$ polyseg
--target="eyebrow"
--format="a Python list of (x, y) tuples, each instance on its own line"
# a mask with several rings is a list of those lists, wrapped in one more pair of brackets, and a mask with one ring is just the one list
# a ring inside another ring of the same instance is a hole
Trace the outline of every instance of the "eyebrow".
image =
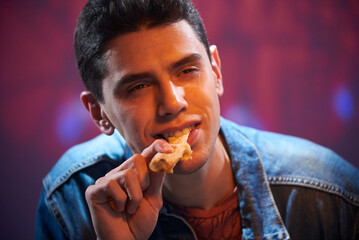
[[(144, 73), (132, 74), (126, 74), (119, 79), (116, 83), (115, 85), (114, 92), (115, 94), (121, 92), (121, 88), (126, 85), (139, 80), (149, 78), (153, 78), (153, 74), (149, 72), (142, 72)], [(180, 60), (170, 64), (169, 69), (171, 72), (187, 64), (197, 62), (202, 59), (202, 55), (195, 53), (193, 53), (181, 59)]]
[(191, 54), (183, 58), (178, 61), (173, 63), (170, 65), (170, 69), (173, 70), (177, 69), (183, 66), (188, 64), (189, 63), (196, 62), (200, 60), (201, 60), (202, 56), (200, 54), (194, 53), (195, 54)]

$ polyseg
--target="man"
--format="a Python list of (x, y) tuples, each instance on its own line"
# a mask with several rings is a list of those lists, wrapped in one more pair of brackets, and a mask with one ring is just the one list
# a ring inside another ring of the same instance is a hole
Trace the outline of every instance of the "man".
[[(240, 127), (220, 117), (219, 98), (223, 93), (219, 54), (215, 46), (209, 46), (201, 19), (190, 1), (184, 0), (90, 0), (81, 13), (75, 33), (75, 49), (79, 71), (87, 89), (81, 95), (81, 100), (96, 124), (104, 134), (86, 143), (74, 147), (63, 156), (45, 179), (37, 216), (36, 239), (139, 239), (352, 239), (358, 238), (359, 214), (359, 192), (358, 171), (331, 151), (302, 139)], [(182, 133), (185, 129), (190, 132), (187, 143), (192, 147), (192, 159), (178, 162), (172, 174), (154, 173), (147, 167), (156, 153), (172, 153), (173, 149), (165, 137)]]

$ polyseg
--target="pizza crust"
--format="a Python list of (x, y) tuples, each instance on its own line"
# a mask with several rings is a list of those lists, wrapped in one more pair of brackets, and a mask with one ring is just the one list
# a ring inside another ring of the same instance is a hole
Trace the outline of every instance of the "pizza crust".
[(149, 168), (153, 171), (159, 173), (173, 173), (173, 169), (178, 161), (185, 161), (191, 159), (192, 159), (192, 151), (190, 146), (187, 142), (188, 137), (190, 133), (187, 133), (179, 137), (169, 137), (168, 140), (170, 144), (174, 150), (173, 152), (168, 154), (164, 153), (158, 153), (154, 156), (149, 165)]

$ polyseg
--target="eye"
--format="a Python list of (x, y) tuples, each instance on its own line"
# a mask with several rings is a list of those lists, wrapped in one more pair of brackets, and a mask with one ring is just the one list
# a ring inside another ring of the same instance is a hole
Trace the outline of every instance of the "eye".
[(180, 75), (191, 75), (198, 72), (198, 68), (193, 66), (194, 67), (190, 67), (186, 68), (180, 72)]
[(191, 72), (196, 70), (194, 69), (186, 69), (181, 72), (185, 74), (186, 74)]
[(182, 71), (183, 74), (187, 74), (193, 72), (193, 71), (197, 71), (197, 68), (191, 67), (193, 68), (188, 68)]
[(142, 89), (149, 87), (149, 84), (146, 84), (143, 83), (135, 85), (129, 89), (129, 91), (130, 93), (141, 90)]

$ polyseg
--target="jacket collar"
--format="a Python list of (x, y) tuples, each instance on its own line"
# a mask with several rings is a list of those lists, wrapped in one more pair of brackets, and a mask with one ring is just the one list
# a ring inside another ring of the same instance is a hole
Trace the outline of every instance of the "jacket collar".
[(268, 183), (266, 174), (263, 168), (261, 157), (256, 147), (240, 130), (239, 126), (225, 119), (221, 118), (221, 132), (227, 145), (232, 165), (233, 173), (238, 188), (239, 200), (239, 204), (242, 221), (242, 232), (244, 239), (289, 239), (289, 235), (285, 227), (276, 205)]

